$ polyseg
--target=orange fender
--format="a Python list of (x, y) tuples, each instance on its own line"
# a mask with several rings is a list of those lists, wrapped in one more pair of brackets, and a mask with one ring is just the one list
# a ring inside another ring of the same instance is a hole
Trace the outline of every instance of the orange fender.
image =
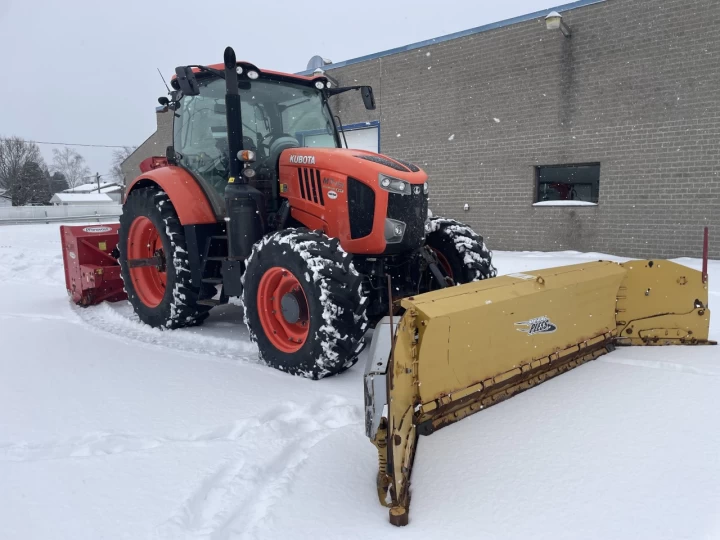
[(166, 166), (146, 171), (133, 180), (128, 187), (125, 198), (135, 189), (154, 184), (158, 186), (167, 193), (177, 213), (182, 225), (191, 225), (217, 223), (218, 220), (208, 199), (204, 192), (192, 175), (180, 167), (174, 166)]

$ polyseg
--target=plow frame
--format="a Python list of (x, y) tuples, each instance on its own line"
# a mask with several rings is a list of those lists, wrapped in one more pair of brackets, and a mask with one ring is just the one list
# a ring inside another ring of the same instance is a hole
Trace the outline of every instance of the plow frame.
[[(419, 437), (433, 432), (615, 350), (615, 346), (688, 345), (713, 345), (709, 338), (708, 280), (703, 273), (669, 261), (640, 260), (620, 264), (604, 261), (517, 274), (429, 293), (401, 301), (405, 311), (395, 329), (387, 316), (375, 328), (365, 375), (366, 433), (378, 450), (377, 492), (380, 503), (389, 508), (390, 523), (399, 526), (408, 524), (411, 474)], [(497, 343), (472, 336), (482, 332), (474, 328), (483, 318), (485, 331), (512, 340), (516, 332), (521, 343), (512, 343), (509, 348), (518, 356), (503, 358)], [(575, 323), (572, 331), (563, 331), (570, 320), (567, 315), (580, 321), (596, 317), (590, 324)], [(465, 337), (468, 354), (459, 349), (454, 337)], [(530, 309), (550, 316), (527, 318), (523, 314)], [(530, 322), (541, 328), (534, 337), (526, 327)], [(511, 331), (502, 323), (520, 318)], [(484, 361), (495, 367), (482, 368)]]

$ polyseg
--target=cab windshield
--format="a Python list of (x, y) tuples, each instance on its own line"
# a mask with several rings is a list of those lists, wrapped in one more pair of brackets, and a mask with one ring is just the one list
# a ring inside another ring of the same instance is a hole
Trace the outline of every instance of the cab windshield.
[[(244, 136), (260, 141), (288, 135), (296, 139), (299, 147), (337, 147), (334, 125), (328, 108), (324, 102), (321, 94), (317, 89), (290, 83), (268, 80), (251, 81), (250, 89), (240, 89)], [(224, 83), (221, 88), (224, 94)]]
[[(277, 180), (277, 162), (283, 150), (294, 147), (338, 147), (338, 141), (331, 115), (320, 91), (312, 87), (271, 79), (260, 79), (252, 81), (243, 81), (244, 87), (240, 88), (243, 131), (243, 148), (256, 151), (257, 182), (272, 182)], [(176, 113), (174, 125), (174, 146), (181, 164), (202, 178), (218, 192), (222, 193), (229, 175), (229, 156), (225, 107), (225, 80), (214, 78), (200, 79), (200, 95), (183, 97), (180, 109)]]

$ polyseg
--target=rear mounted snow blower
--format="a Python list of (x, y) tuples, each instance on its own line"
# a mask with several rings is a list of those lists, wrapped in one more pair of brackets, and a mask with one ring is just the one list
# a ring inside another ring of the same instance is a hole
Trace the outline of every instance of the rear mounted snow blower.
[(84, 307), (106, 301), (113, 302), (127, 299), (120, 273), (120, 267), (113, 253), (118, 243), (118, 224), (103, 224), (90, 226), (61, 226), (60, 231), (67, 292), (75, 303)]
[(410, 499), (410, 476), (419, 435), (426, 435), (609, 352), (619, 345), (690, 345), (715, 344), (708, 340), (709, 318), (707, 275), (670, 261), (597, 262), (516, 274), (432, 292), (402, 300), (405, 311), (396, 328), (388, 316), (375, 329), (365, 376), (366, 433), (379, 452), (378, 494), (381, 504), (390, 507), (390, 522), (396, 525), (407, 525)]

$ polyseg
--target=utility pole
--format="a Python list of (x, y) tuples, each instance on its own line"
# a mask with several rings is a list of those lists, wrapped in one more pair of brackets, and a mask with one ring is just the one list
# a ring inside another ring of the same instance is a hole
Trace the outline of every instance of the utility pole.
[(100, 194), (100, 177), (99, 172), (96, 172), (96, 178), (98, 189), (98, 194)]

